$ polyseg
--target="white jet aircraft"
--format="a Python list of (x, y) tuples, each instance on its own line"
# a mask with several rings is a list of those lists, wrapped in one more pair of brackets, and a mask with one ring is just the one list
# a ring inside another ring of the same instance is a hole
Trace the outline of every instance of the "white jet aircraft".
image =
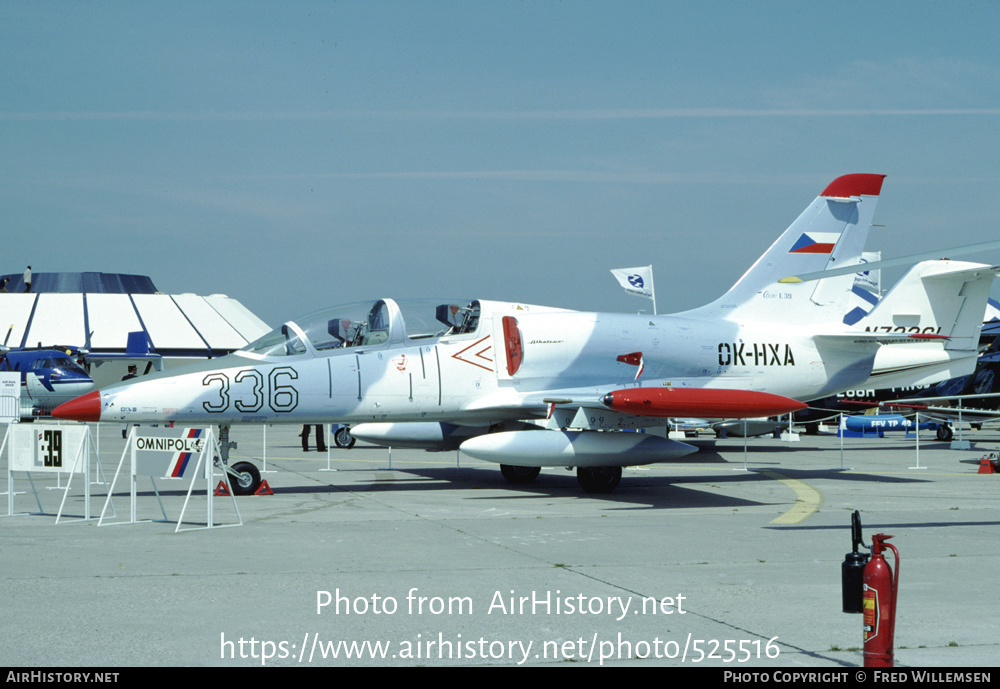
[[(611, 492), (619, 483), (623, 466), (661, 462), (695, 452), (697, 447), (666, 438), (666, 417), (743, 418), (786, 414), (804, 407), (803, 402), (860, 386), (879, 371), (875, 364), (884, 357), (884, 377), (922, 378), (924, 370), (946, 377), (974, 370), (982, 314), (995, 272), (991, 266), (945, 260), (916, 264), (855, 328), (842, 323), (855, 276), (841, 268), (859, 263), (884, 176), (858, 173), (834, 179), (726, 294), (707, 306), (673, 315), (589, 313), (523, 304), (476, 300), (422, 305), (385, 299), (327, 310), (289, 322), (235, 354), (95, 391), (56, 408), (52, 416), (91, 422), (208, 424), (337, 423), (349, 425), (354, 436), (388, 445), (459, 450), (472, 457), (497, 462), (508, 480), (526, 484), (545, 466), (576, 467), (580, 484), (589, 492)], [(252, 492), (258, 479), (252, 463), (236, 467), (242, 492)], [(818, 278), (808, 274), (828, 270), (835, 276)]]

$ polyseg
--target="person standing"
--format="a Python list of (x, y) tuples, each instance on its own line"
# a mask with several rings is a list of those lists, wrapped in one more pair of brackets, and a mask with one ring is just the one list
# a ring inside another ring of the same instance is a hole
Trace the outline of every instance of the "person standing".
[[(320, 452), (324, 452), (327, 450), (325, 442), (324, 432), (322, 424), (315, 424), (315, 430), (316, 442), (317, 446), (316, 449)], [(310, 424), (306, 424), (302, 428), (300, 435), (302, 439), (302, 448), (305, 453), (309, 451)]]
[[(137, 370), (137, 365), (131, 364), (128, 367), (128, 373), (122, 379), (122, 381), (130, 380), (138, 377)], [(122, 430), (122, 437), (127, 439), (128, 423)], [(134, 425), (138, 428), (138, 423)]]
[(31, 266), (29, 265), (26, 269), (23, 276), (23, 280), (25, 285), (24, 293), (30, 292), (32, 279)]

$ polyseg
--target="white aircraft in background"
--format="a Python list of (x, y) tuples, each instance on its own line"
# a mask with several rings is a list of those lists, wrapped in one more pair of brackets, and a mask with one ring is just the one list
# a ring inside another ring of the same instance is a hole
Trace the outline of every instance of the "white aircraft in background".
[[(524, 304), (477, 300), (424, 304), (387, 299), (331, 309), (289, 322), (235, 354), (94, 391), (54, 410), (53, 416), (90, 422), (208, 424), (337, 423), (349, 425), (354, 436), (388, 445), (459, 450), (470, 456), (499, 463), (507, 480), (524, 483), (533, 480), (542, 466), (576, 467), (580, 484), (589, 492), (611, 492), (620, 482), (622, 467), (666, 461), (697, 451), (695, 447), (651, 433), (621, 432), (649, 428), (666, 435), (666, 417), (743, 418), (784, 414), (806, 407), (800, 400), (818, 399), (865, 383), (884, 358), (884, 378), (951, 377), (974, 370), (983, 311), (995, 270), (986, 265), (945, 260), (918, 263), (855, 328), (842, 323), (855, 275), (841, 268), (859, 263), (883, 181), (883, 175), (857, 174), (837, 178), (823, 191), (727, 293), (707, 306), (674, 315), (590, 313)], [(254, 489), (255, 476), (245, 473), (238, 482), (244, 492)]]

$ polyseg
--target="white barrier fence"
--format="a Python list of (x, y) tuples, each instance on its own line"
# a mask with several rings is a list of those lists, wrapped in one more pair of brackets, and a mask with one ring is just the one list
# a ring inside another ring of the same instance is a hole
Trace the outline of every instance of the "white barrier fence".
[[(52, 424), (37, 423), (9, 425), (0, 445), (0, 457), (7, 449), (7, 514), (2, 516), (19, 516), (45, 513), (32, 474), (44, 473), (68, 477), (55, 522), (65, 521), (63, 513), (75, 476), (80, 476), (83, 484), (84, 516), (71, 521), (88, 521), (96, 519), (98, 526), (141, 523), (137, 516), (138, 493), (137, 484), (139, 477), (149, 477), (164, 519), (158, 521), (170, 521), (156, 484), (157, 478), (181, 480), (190, 477), (185, 499), (176, 523), (175, 532), (206, 528), (243, 525), (227, 473), (214, 461), (221, 454), (215, 428), (154, 428), (132, 427), (110, 486), (105, 479), (99, 461), (95, 463), (98, 484), (103, 484), (107, 496), (99, 516), (91, 515), (91, 483), (89, 479), (93, 446), (91, 427), (81, 424)], [(181, 528), (198, 479), (203, 479), (206, 496), (205, 526)], [(112, 521), (117, 515), (113, 503), (114, 488), (120, 476), (126, 457), (130, 459), (128, 471), (130, 504), (128, 520)], [(38, 509), (37, 513), (14, 513), (15, 472), (23, 472), (30, 483)], [(216, 523), (214, 500), (216, 479), (231, 500), (236, 523)]]
[[(230, 498), (238, 522), (229, 524), (216, 523), (214, 512), (214, 482), (216, 478), (214, 458), (221, 454), (214, 427), (200, 428), (183, 427), (169, 428), (155, 428), (133, 427), (130, 431), (126, 447), (122, 454), (98, 525), (137, 523), (137, 481), (140, 476), (149, 477), (166, 522), (168, 519), (156, 485), (155, 478), (182, 479), (191, 476), (183, 507), (177, 520), (175, 532), (204, 528), (208, 529), (229, 526), (242, 526), (242, 521), (227, 474), (220, 466), (221, 481)], [(126, 456), (130, 457), (130, 516), (128, 521), (104, 523), (104, 518)], [(182, 528), (185, 514), (200, 472), (204, 482), (207, 501), (205, 527)]]
[(36, 423), (32, 424), (13, 424), (9, 426), (0, 449), (1, 454), (5, 445), (8, 450), (7, 490), (8, 500), (8, 516), (14, 516), (14, 472), (24, 472), (30, 482), (40, 513), (44, 510), (32, 477), (33, 473), (68, 475), (68, 479), (57, 514), (56, 523), (63, 521), (63, 513), (75, 476), (81, 476), (84, 494), (84, 514), (82, 518), (67, 521), (88, 521), (94, 518), (91, 514), (91, 496), (89, 476), (92, 447), (92, 437), (90, 426)]

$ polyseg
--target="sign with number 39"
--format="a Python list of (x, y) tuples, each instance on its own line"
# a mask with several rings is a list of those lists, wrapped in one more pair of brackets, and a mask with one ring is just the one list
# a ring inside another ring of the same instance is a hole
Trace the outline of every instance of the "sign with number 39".
[[(11, 451), (10, 458), (12, 471), (57, 472), (67, 473), (71, 471), (86, 435), (86, 426), (54, 425), (34, 423), (15, 426), (11, 428)], [(78, 465), (77, 472), (82, 469)]]

